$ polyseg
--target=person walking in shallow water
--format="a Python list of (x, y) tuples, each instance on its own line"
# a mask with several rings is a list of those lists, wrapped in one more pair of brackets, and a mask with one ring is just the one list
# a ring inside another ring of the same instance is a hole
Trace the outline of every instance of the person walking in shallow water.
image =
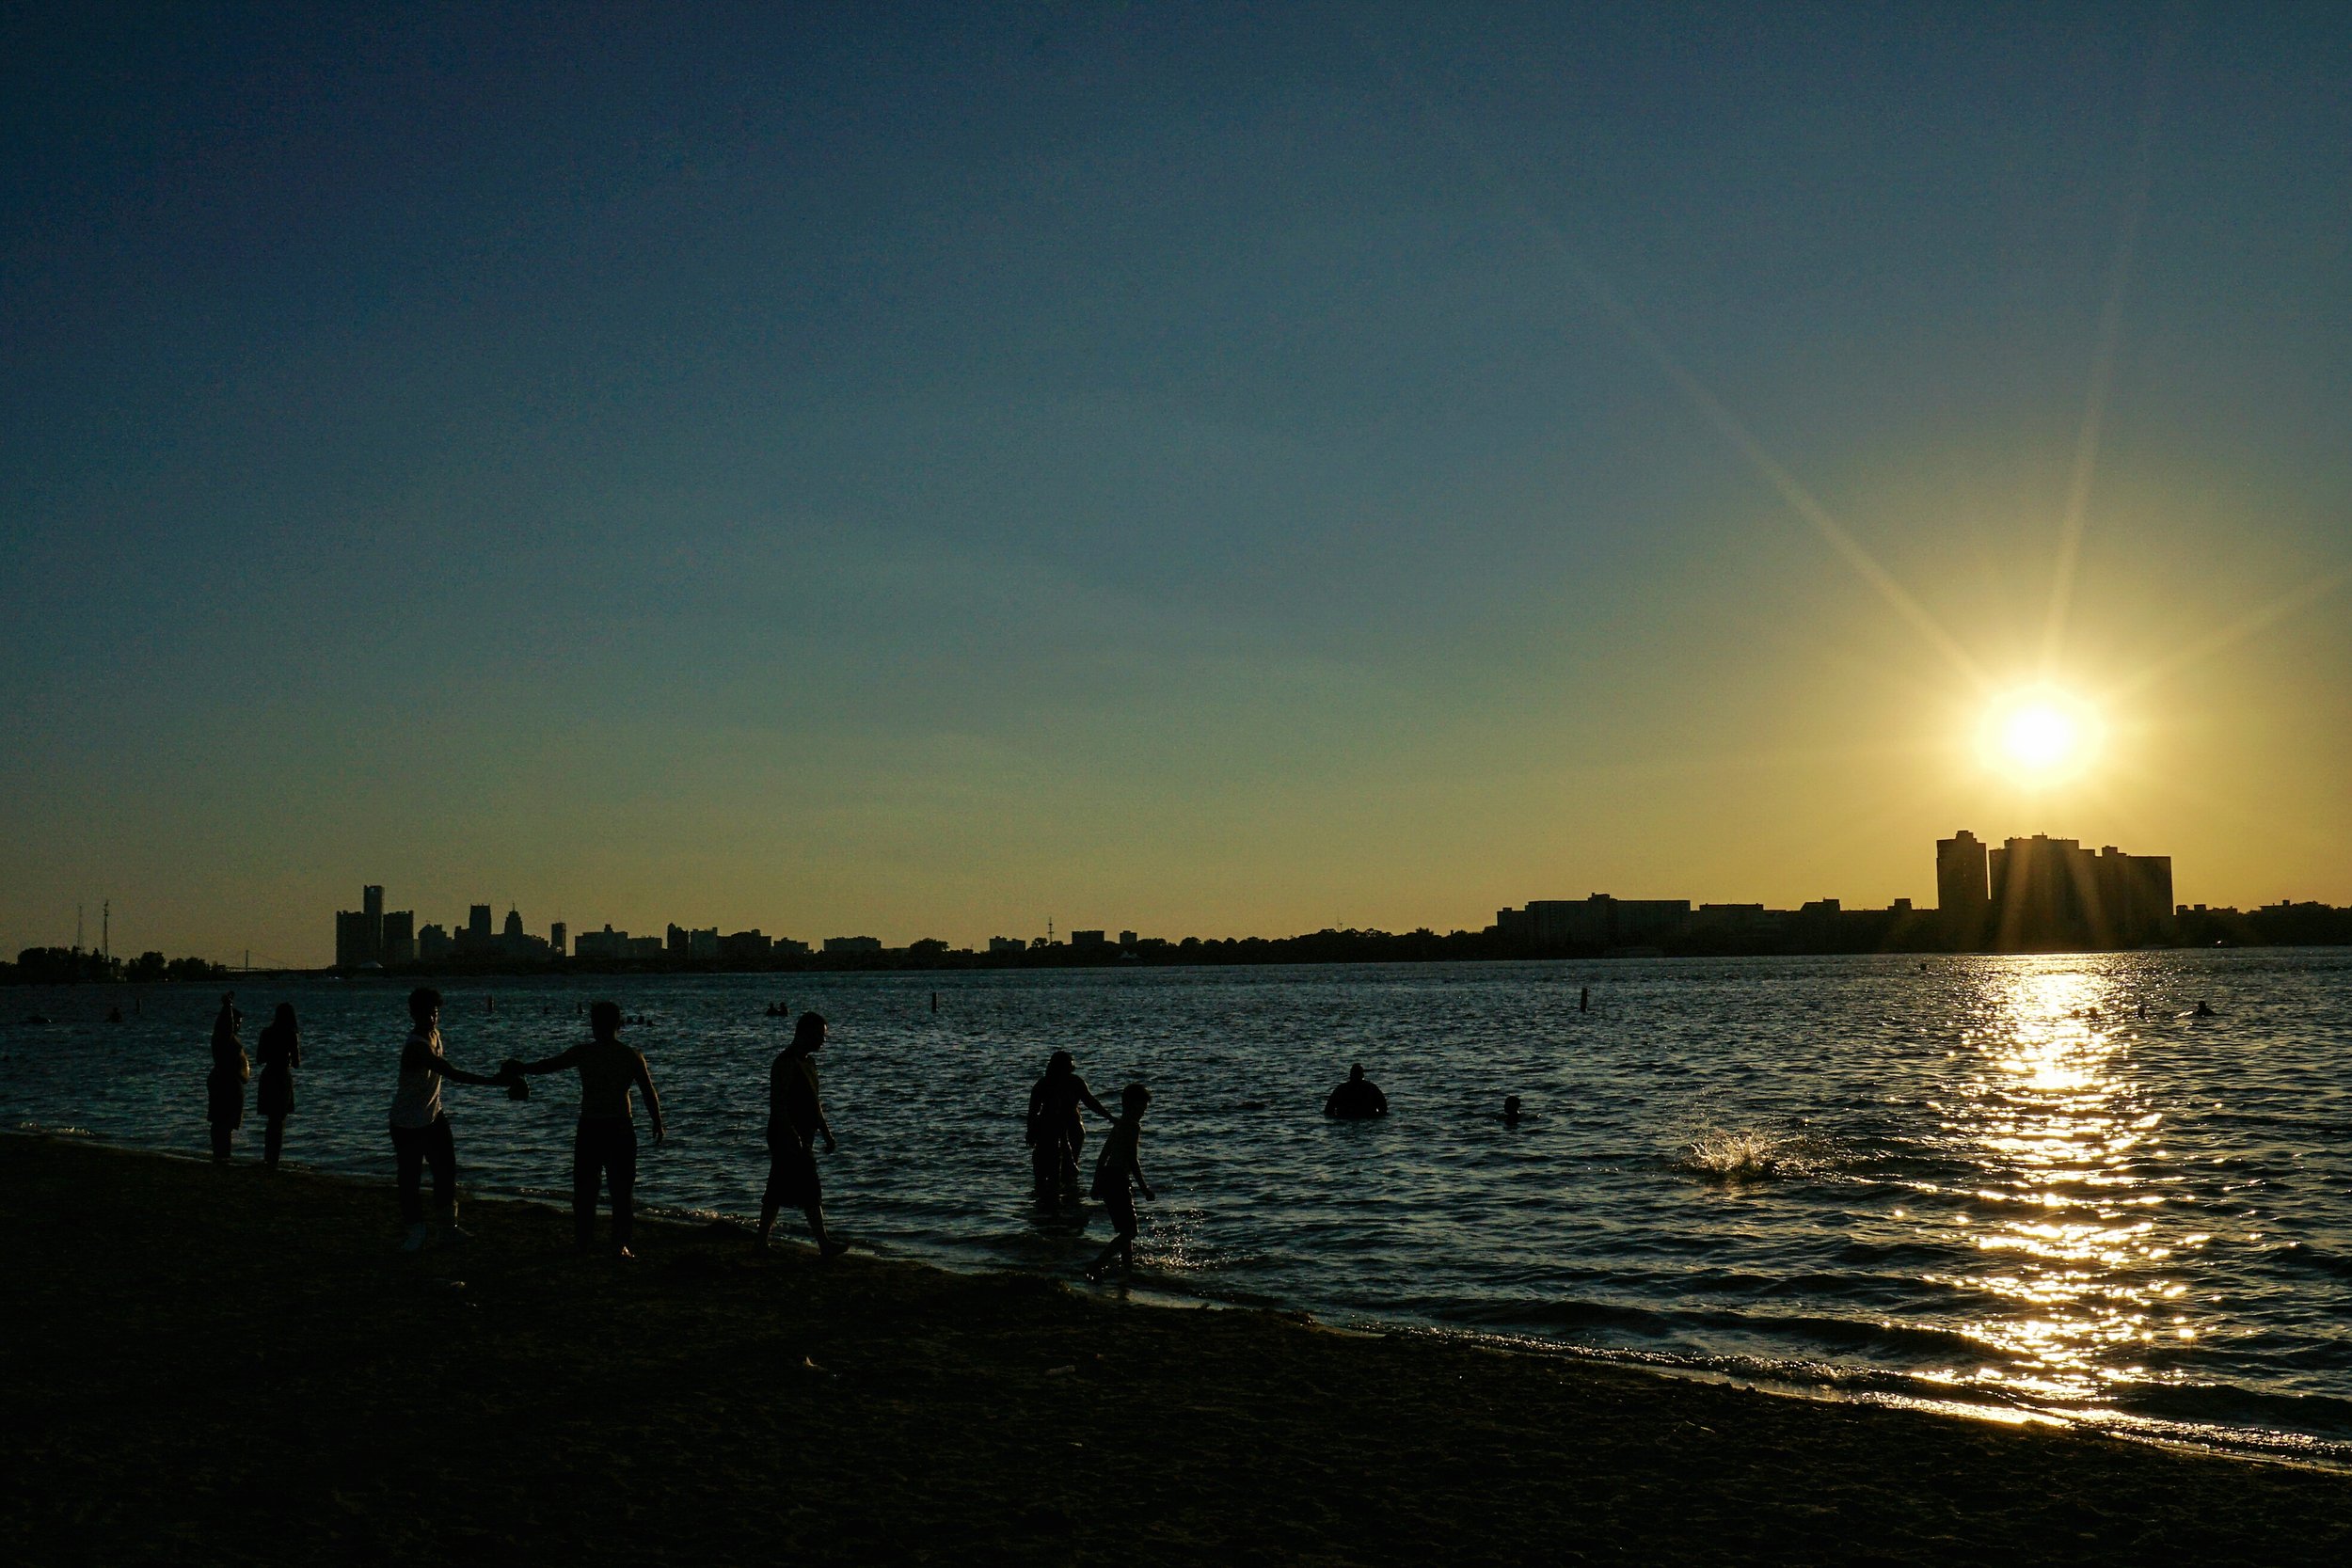
[(831, 1259), (847, 1250), (847, 1243), (830, 1235), (822, 1210), (821, 1186), (812, 1144), (821, 1134), (828, 1154), (838, 1147), (822, 1106), (814, 1054), (825, 1043), (827, 1020), (812, 1010), (799, 1015), (791, 1043), (771, 1064), (770, 1114), (766, 1133), (771, 1164), (763, 1199), (755, 1244), (766, 1250), (779, 1210), (786, 1202), (803, 1211), (822, 1259)]
[(244, 1087), (250, 1076), (250, 1063), (242, 1045), (240, 1034), (242, 1017), (231, 993), (224, 993), (213, 1028), (210, 1046), (212, 1065), (207, 1076), (207, 1114), (212, 1159), (221, 1163), (230, 1160), (232, 1134), (242, 1125), (245, 1100)]
[(1058, 1213), (1063, 1186), (1074, 1190), (1086, 1132), (1081, 1104), (1106, 1117), (1111, 1115), (1075, 1071), (1073, 1058), (1068, 1051), (1055, 1051), (1045, 1071), (1033, 1087), (1026, 1117), (1026, 1136), (1032, 1151), (1034, 1199), (1041, 1209)]
[(261, 1069), (255, 1106), (265, 1121), (264, 1169), (275, 1172), (279, 1163), (286, 1119), (294, 1108), (294, 1071), (301, 1063), (298, 1025), (292, 1005), (280, 1002), (258, 1039), (256, 1053)]
[(431, 1168), (436, 1210), (440, 1216), (443, 1240), (457, 1240), (467, 1234), (457, 1226), (456, 1174), (453, 1131), (440, 1104), (441, 1080), (489, 1087), (502, 1080), (459, 1069), (445, 1059), (438, 1024), (443, 998), (437, 990), (419, 987), (408, 999), (413, 1027), (403, 1047), (389, 1120), (401, 1214), (408, 1228), (403, 1250), (419, 1251), (430, 1238), (421, 1194), (421, 1177), (426, 1166)]
[(664, 1140), (665, 1127), (660, 1103), (643, 1053), (618, 1040), (622, 1010), (612, 1001), (599, 1001), (591, 1007), (592, 1040), (537, 1063), (507, 1062), (501, 1076), (542, 1074), (573, 1068), (580, 1073), (581, 1088), (574, 1153), (573, 1194), (577, 1249), (584, 1254), (592, 1249), (595, 1213), (599, 1189), (609, 1181), (612, 1217), (612, 1238), (618, 1258), (632, 1259), (633, 1195), (638, 1147), (631, 1108), (631, 1089), (644, 1093), (655, 1143)]
[(1123, 1274), (1132, 1274), (1134, 1267), (1134, 1242), (1139, 1227), (1130, 1182), (1148, 1198), (1155, 1197), (1139, 1166), (1139, 1122), (1152, 1098), (1142, 1084), (1129, 1084), (1121, 1093), (1121, 1114), (1107, 1135), (1096, 1164), (1091, 1195), (1103, 1203), (1114, 1225), (1114, 1237), (1086, 1272), (1089, 1278), (1100, 1278), (1115, 1257), (1120, 1260)]

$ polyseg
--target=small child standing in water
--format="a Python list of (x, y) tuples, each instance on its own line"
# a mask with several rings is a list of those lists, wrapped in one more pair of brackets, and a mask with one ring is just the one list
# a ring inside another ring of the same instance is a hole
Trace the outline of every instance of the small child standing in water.
[(1121, 1093), (1121, 1114), (1107, 1135), (1096, 1164), (1091, 1195), (1104, 1204), (1116, 1227), (1113, 1239), (1086, 1272), (1089, 1278), (1099, 1278), (1115, 1258), (1120, 1259), (1122, 1273), (1134, 1272), (1133, 1245), (1139, 1226), (1129, 1181), (1148, 1198), (1156, 1198), (1139, 1167), (1139, 1123), (1152, 1097), (1141, 1084), (1129, 1084)]

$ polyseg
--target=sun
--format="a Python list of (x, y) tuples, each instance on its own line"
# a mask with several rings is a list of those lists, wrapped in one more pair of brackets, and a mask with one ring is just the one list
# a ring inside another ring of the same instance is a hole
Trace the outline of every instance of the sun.
[(2097, 713), (2090, 704), (2074, 694), (2045, 685), (2016, 691), (1995, 703), (1987, 714), (1980, 734), (1980, 747), (1988, 766), (2028, 784), (2055, 784), (2080, 774), (2093, 760), (2101, 735)]

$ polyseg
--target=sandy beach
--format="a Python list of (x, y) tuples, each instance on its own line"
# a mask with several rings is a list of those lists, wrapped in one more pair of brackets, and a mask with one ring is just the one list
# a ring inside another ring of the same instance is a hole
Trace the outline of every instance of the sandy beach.
[(80, 1140), (0, 1137), (6, 1185), (0, 1542), (25, 1562), (626, 1561), (1417, 1562), (2329, 1562), (2352, 1555), (2352, 1476), (1910, 1412), (1821, 1403), (1407, 1335), (1364, 1338), (1275, 1314), (1126, 1306), (1029, 1275), (970, 1276), (858, 1255), (823, 1266), (802, 1245), (755, 1258), (739, 1228), (650, 1224), (634, 1265), (574, 1258), (565, 1217), (525, 1203), (469, 1203), (470, 1242), (401, 1255), (389, 1187), (120, 1151)]

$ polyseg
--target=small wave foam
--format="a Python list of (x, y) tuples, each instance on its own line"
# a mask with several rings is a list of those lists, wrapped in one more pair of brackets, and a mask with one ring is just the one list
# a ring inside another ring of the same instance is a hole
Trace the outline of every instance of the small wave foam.
[(1680, 1169), (1711, 1180), (1735, 1181), (1812, 1178), (1829, 1174), (1836, 1166), (1835, 1150), (1823, 1141), (1808, 1133), (1774, 1128), (1724, 1128), (1709, 1126), (1700, 1129), (1682, 1147), (1675, 1163)]

